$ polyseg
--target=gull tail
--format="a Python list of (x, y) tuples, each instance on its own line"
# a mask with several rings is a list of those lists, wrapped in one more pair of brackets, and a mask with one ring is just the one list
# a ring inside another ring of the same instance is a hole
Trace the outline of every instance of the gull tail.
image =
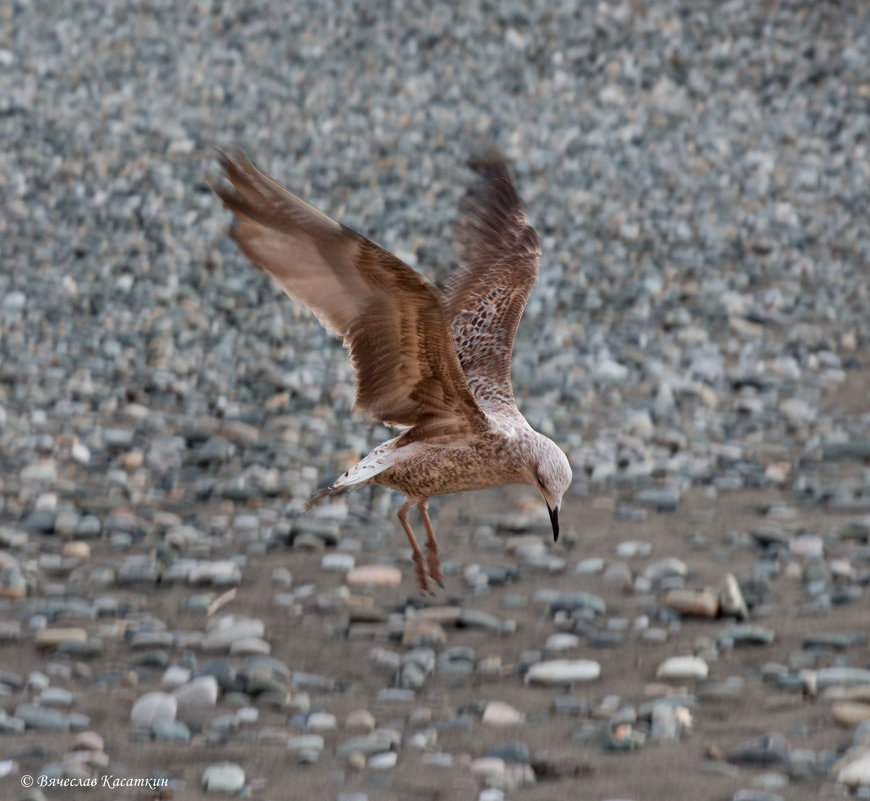
[(333, 485), (315, 492), (308, 500), (305, 505), (305, 511), (307, 512), (331, 495), (340, 492), (347, 488)]

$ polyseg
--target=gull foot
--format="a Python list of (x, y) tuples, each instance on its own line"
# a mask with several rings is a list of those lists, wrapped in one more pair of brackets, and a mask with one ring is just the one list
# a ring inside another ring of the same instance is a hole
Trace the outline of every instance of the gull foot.
[(429, 578), (426, 567), (423, 561), (423, 556), (422, 551), (418, 551), (413, 555), (415, 576), (419, 591), (424, 595), (430, 594), (431, 590), (429, 583)]
[(444, 589), (444, 577), (441, 564), (440, 555), (437, 546), (427, 545), (427, 567), (429, 576)]

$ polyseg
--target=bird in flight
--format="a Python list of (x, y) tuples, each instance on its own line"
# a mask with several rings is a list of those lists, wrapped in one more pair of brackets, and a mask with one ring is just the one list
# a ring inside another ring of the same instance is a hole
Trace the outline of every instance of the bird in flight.
[[(509, 368), (515, 333), (537, 277), (541, 253), (540, 239), (529, 223), (503, 157), (493, 150), (470, 162), (478, 176), (462, 200), (459, 231), (461, 266), (442, 291), (390, 252), (328, 217), (262, 173), (239, 151), (218, 154), (225, 178), (212, 187), (234, 217), (228, 235), (253, 264), (268, 273), (291, 298), (309, 308), (324, 327), (343, 337), (354, 367), (357, 387), (354, 408), (385, 424), (404, 428), (403, 432), (375, 448), (328, 487), (312, 496), (306, 510), (335, 492), (375, 483), (404, 493), (406, 501), (397, 514), (411, 546), (418, 589), (425, 594), (444, 580), (436, 537), (428, 513), (429, 498), (455, 492), (485, 489), (512, 483), (531, 485), (541, 493), (548, 509), (555, 541), (559, 533), (558, 509), (573, 476), (565, 453), (551, 440), (532, 429), (515, 404)], [(425, 556), (407, 519), (411, 505), (417, 505), (428, 536)]]

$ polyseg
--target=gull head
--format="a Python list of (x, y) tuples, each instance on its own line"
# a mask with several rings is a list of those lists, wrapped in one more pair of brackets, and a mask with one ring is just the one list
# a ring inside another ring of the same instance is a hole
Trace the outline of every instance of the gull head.
[(554, 541), (558, 540), (559, 532), (558, 514), (563, 495), (572, 482), (572, 471), (566, 455), (553, 441), (542, 435), (537, 434), (531, 468), (531, 479), (529, 483), (540, 491), (548, 508), (553, 531)]

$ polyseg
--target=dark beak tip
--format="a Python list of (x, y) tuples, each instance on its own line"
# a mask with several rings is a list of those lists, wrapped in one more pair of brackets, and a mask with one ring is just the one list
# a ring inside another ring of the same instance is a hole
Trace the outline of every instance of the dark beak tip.
[(552, 509), (551, 510), (548, 506), (548, 510), (552, 526), (554, 542), (558, 541), (559, 533), (558, 508)]

